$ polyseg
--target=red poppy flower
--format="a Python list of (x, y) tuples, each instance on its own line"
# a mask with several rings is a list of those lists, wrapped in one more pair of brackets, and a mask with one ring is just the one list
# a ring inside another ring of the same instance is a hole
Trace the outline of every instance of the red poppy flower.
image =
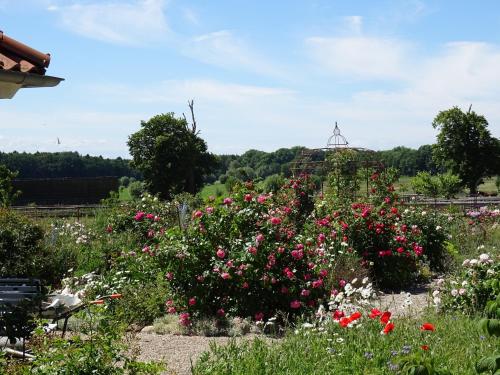
[(336, 310), (333, 314), (333, 318), (336, 322), (337, 321), (344, 317), (345, 316), (344, 312), (340, 311), (341, 310)]
[(395, 326), (394, 325), (393, 323), (387, 323), (384, 328), (382, 332), (383, 334), (387, 334), (393, 331)]
[(340, 326), (345, 327), (347, 327), (350, 322), (351, 324), (351, 320), (348, 318), (345, 317), (341, 318), (339, 322)]
[(422, 345), (421, 348), (426, 351), (429, 350), (429, 346), (427, 345)]
[(362, 314), (361, 313), (357, 311), (357, 312), (352, 313), (349, 318), (351, 322), (356, 320), (360, 318), (361, 318)]
[(385, 311), (382, 315), (380, 319), (380, 322), (384, 323), (382, 324), (387, 324), (389, 321), (391, 316), (391, 312), (387, 311)]
[(376, 318), (377, 317), (382, 315), (382, 312), (379, 310), (375, 308), (374, 307), (371, 311), (370, 315), (369, 313), (369, 318), (372, 319)]
[(425, 323), (421, 326), (421, 330), (424, 331), (435, 331), (435, 328), (433, 324), (429, 323)]

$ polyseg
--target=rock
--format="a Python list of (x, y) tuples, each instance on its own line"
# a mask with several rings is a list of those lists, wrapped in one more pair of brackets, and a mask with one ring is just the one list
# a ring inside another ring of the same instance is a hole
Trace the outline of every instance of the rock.
[(151, 326), (146, 326), (139, 332), (144, 333), (154, 333), (154, 326), (150, 325)]

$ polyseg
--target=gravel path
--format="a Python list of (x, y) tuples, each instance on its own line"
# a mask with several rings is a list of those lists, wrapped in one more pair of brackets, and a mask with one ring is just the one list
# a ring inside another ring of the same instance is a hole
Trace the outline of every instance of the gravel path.
[[(191, 362), (194, 364), (201, 354), (209, 349), (210, 342), (215, 342), (218, 344), (227, 344), (231, 338), (225, 337), (183, 336), (170, 334), (160, 335), (149, 332), (142, 332), (137, 335), (139, 347), (141, 351), (139, 359), (145, 361), (160, 361), (167, 364), (168, 370), (163, 374), (172, 375), (191, 375)], [(388, 310), (392, 312), (393, 316), (414, 316), (420, 314), (429, 305), (428, 290), (428, 286), (422, 286), (403, 293), (389, 293), (381, 294), (379, 299), (373, 305), (381, 310)], [(254, 339), (256, 335), (248, 335), (236, 339), (237, 341)], [(410, 293), (411, 304), (404, 303), (407, 298), (407, 293)]]
[[(170, 334), (160, 335), (153, 333), (144, 333), (142, 332), (137, 335), (141, 352), (139, 359), (143, 361), (160, 361), (167, 364), (168, 368), (164, 374), (173, 375), (191, 375), (191, 363), (195, 364), (196, 361), (203, 352), (209, 350), (209, 346), (212, 341), (218, 344), (227, 344), (232, 339), (229, 337), (211, 337), (174, 335)], [(245, 335), (247, 336), (236, 338), (237, 342), (243, 340), (251, 340), (258, 336), (254, 335)]]

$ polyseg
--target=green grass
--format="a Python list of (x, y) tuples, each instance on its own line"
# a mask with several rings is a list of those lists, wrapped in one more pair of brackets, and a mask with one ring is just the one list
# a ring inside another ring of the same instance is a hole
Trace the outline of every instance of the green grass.
[(484, 192), (489, 192), (489, 193), (498, 191), (496, 185), (495, 186), (496, 177), (492, 177), (490, 178), (484, 179), (484, 183), (480, 185), (479, 184), (478, 190)]
[[(413, 193), (411, 186), (411, 181), (412, 177), (408, 176), (401, 176), (398, 181), (394, 184), (397, 191), (401, 193)], [(485, 178), (483, 183), (479, 185), (478, 190), (482, 192), (486, 192), (490, 193), (497, 192), (497, 188), (495, 184), (496, 177)]]
[[(474, 365), (482, 357), (493, 352), (498, 343), (497, 338), (483, 337), (477, 326), (477, 322), (462, 315), (450, 316), (440, 316), (433, 313), (419, 319), (394, 319), (395, 330), (387, 335), (380, 334), (382, 326), (378, 320), (373, 321), (364, 317), (360, 327), (343, 328), (333, 322), (324, 333), (302, 330), (297, 334), (291, 333), (279, 342), (269, 343), (259, 339), (238, 344), (233, 341), (227, 346), (212, 345), (211, 350), (200, 358), (193, 371), (194, 375), (209, 374), (225, 375), (234, 374), (258, 375), (273, 374), (301, 375), (306, 374), (392, 374), (397, 373), (389, 366), (398, 364), (405, 359), (434, 359), (437, 368), (446, 368), (453, 374), (475, 374)], [(420, 326), (425, 322), (432, 322), (436, 328), (435, 332), (421, 331)], [(430, 349), (426, 352), (420, 347), (427, 344)], [(408, 354), (404, 352), (403, 347), (410, 350)]]
[(218, 197), (217, 196), (219, 195), (223, 195), (224, 196), (228, 194), (227, 190), (224, 184), (216, 182), (217, 183), (207, 185), (201, 190), (200, 195), (204, 200), (210, 196)]
[(123, 187), (121, 186), (119, 190), (119, 197), (120, 201), (131, 201), (132, 199), (131, 194), (130, 196), (130, 191), (128, 187)]

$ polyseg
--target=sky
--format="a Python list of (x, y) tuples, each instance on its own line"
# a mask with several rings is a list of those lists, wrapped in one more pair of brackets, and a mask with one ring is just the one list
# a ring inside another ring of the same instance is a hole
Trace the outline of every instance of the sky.
[(140, 123), (158, 114), (172, 112), (179, 116), (189, 113), (188, 100), (193, 99), (198, 128), (210, 151), (219, 154), (240, 154), (250, 149), (269, 151), (299, 145), (313, 148), (325, 146), (336, 122), (351, 145), (379, 150), (402, 145), (414, 148), (435, 142), (436, 132), (431, 123), (439, 111), (458, 106), (466, 111), (472, 103), (472, 109), (486, 117), (493, 136), (500, 137), (500, 4), (498, 0), (358, 0), (354, 1), (338, 0), (228, 0), (196, 1), (162, 0), (0, 0), (0, 28), (5, 34), (52, 56), (47, 74), (66, 79), (57, 88), (21, 89), (13, 99), (0, 101), (0, 151), (71, 151), (107, 157), (128, 157), (127, 137), (140, 129)]

